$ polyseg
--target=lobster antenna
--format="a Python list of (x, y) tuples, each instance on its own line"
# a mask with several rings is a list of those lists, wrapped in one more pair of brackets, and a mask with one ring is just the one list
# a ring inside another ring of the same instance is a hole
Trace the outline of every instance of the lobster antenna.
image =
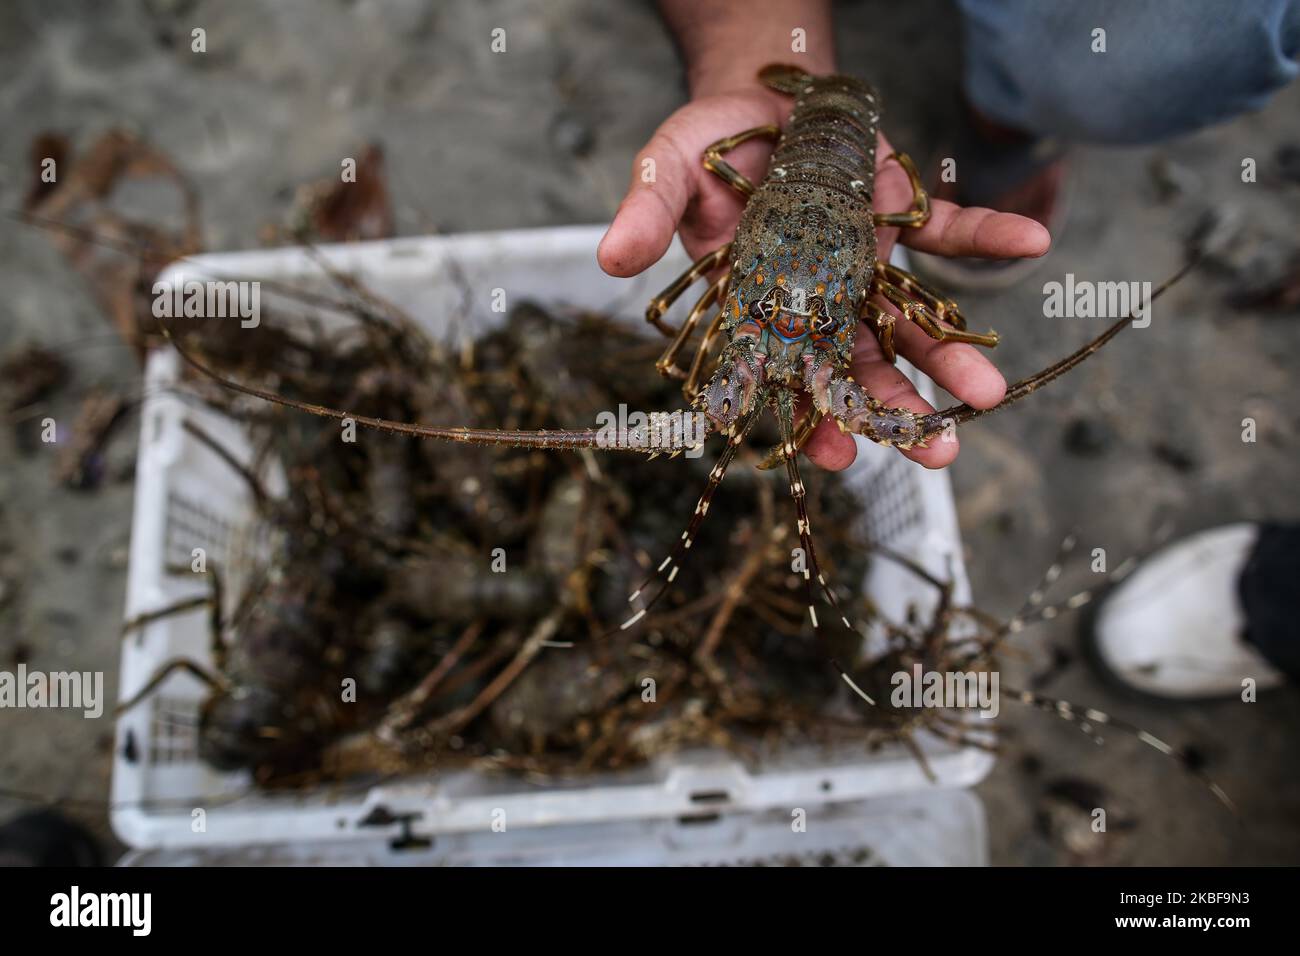
[[(1034, 375), (1013, 384), (1002, 401), (989, 409), (976, 409), (963, 403), (922, 417), (923, 431), (922, 440), (928, 439), (954, 424), (960, 424), (1000, 410), (1030, 394), (1078, 365), (1101, 348), (1134, 320), (1131, 311), (1101, 334), (1072, 354)], [(1195, 251), (1178, 271), (1159, 285), (1147, 300), (1147, 306), (1178, 282), (1199, 262), (1202, 253)]]
[(285, 407), (340, 421), (351, 421), (359, 425), (389, 433), (476, 445), (548, 449), (572, 449), (595, 448), (656, 454), (666, 451), (680, 452), (701, 447), (712, 426), (704, 413), (687, 410), (664, 414), (661, 420), (666, 427), (636, 428), (621, 428), (612, 433), (605, 429), (565, 430), (505, 430), (434, 426), (408, 423), (362, 415), (286, 397), (267, 390), (233, 381), (212, 370), (184, 348), (163, 322), (161, 331), (188, 365), (227, 389)]
[(1080, 710), (1068, 701), (1046, 697), (1027, 691), (1003, 688), (1003, 696), (1043, 711), (1052, 713), (1064, 720), (1075, 724), (1099, 745), (1104, 740), (1095, 732), (1098, 726), (1115, 728), (1180, 763), (1185, 771), (1203, 783), (1218, 800), (1235, 816), (1238, 808), (1222, 787), (1200, 769), (1189, 751), (1177, 748), (1136, 725), (1113, 717), (1105, 712), (1090, 708)]
[(1018, 634), (1030, 625), (1047, 620), (1053, 620), (1062, 613), (1076, 610), (1090, 603), (1103, 591), (1126, 577), (1138, 563), (1132, 558), (1126, 559), (1105, 576), (1097, 585), (1077, 592), (1066, 598), (1047, 604), (1043, 603), (1047, 592), (1060, 575), (1064, 559), (1071, 553), (1077, 542), (1077, 535), (1071, 531), (1062, 542), (1054, 559), (1015, 615), (1004, 621), (972, 606), (956, 609), (987, 628), (987, 633), (981, 632), (962, 639), (959, 644), (975, 644), (978, 649), (970, 651), (965, 661), (972, 663), (987, 659), (1007, 636)]
[(913, 559), (890, 547), (873, 541), (870, 546), (870, 551), (898, 564), (916, 576), (932, 585), (941, 592), (948, 586)]
[(1077, 544), (1078, 536), (1075, 531), (1070, 531), (1062, 541), (1051, 564), (1046, 569), (1039, 582), (1031, 592), (1015, 616), (1023, 617), (1041, 605), (1047, 593), (1059, 578), (1065, 562), (1073, 551)]
[[(6, 209), (1, 212), (4, 216), (35, 228), (65, 233), (87, 243), (138, 257), (143, 261), (160, 268), (176, 263), (182, 263), (199, 269), (202, 265), (189, 256), (169, 256), (153, 252), (146, 245), (103, 234), (87, 227), (30, 213)], [(303, 304), (349, 311), (349, 305), (326, 294), (303, 289), (283, 281), (258, 278), (257, 281), (270, 290), (278, 292)], [(215, 281), (243, 281), (255, 278), (251, 276), (217, 273), (205, 268), (198, 274)]]

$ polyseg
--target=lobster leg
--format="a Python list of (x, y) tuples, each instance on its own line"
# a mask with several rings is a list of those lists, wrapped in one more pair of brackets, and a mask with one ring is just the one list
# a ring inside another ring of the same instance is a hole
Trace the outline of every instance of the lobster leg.
[(711, 307), (716, 304), (723, 293), (729, 278), (728, 271), (711, 284), (692, 308), (676, 337), (656, 363), (656, 369), (666, 377), (683, 380), (688, 378), (688, 372), (677, 367), (676, 363), (678, 355), (689, 339), (703, 314)]
[(217, 691), (228, 689), (228, 682), (222, 677), (207, 670), (190, 659), (177, 658), (160, 665), (142, 688), (125, 700), (118, 703), (114, 711), (115, 716), (120, 716), (137, 705), (158, 687), (169, 676), (177, 670), (186, 671)]
[(925, 303), (910, 298), (901, 288), (886, 280), (878, 272), (873, 279), (872, 291), (881, 295), (902, 312), (905, 319), (916, 324), (932, 338), (939, 341), (963, 342), (995, 348), (998, 342), (998, 334), (991, 330), (984, 334), (944, 327), (937, 316)]
[(169, 605), (150, 611), (142, 613), (124, 622), (121, 631), (123, 637), (156, 621), (175, 615), (194, 610), (206, 608), (210, 610), (214, 607), (212, 596), (197, 595), (179, 600)]
[[(225, 630), (225, 622), (223, 610), (224, 598), (223, 579), (213, 564), (205, 573), (209, 582), (210, 594), (187, 597), (160, 608), (137, 615), (123, 623), (121, 633), (123, 637), (152, 623), (191, 611), (207, 608), (208, 612), (209, 650), (214, 663), (219, 670), (224, 668), (226, 659), (225, 644), (222, 636)], [(168, 573), (189, 572), (189, 567), (168, 565)]]
[(666, 336), (671, 337), (678, 335), (678, 331), (663, 321), (663, 316), (676, 300), (697, 280), (722, 264), (730, 252), (732, 243), (727, 244), (703, 256), (692, 264), (686, 271), (649, 303), (646, 312), (646, 320)]
[(700, 381), (705, 363), (710, 349), (720, 330), (724, 319), (724, 313), (719, 311), (708, 328), (698, 348), (683, 390), (688, 400), (694, 402), (700, 391)]
[(866, 322), (877, 338), (884, 358), (892, 364), (896, 362), (897, 355), (894, 340), (896, 316), (880, 307), (868, 299), (864, 304), (858, 320)]
[(917, 276), (888, 262), (876, 262), (876, 272), (880, 277), (898, 287), (909, 296), (922, 302), (932, 310), (940, 321), (945, 321), (959, 330), (967, 329), (967, 321), (956, 302), (924, 284)]
[(771, 124), (751, 129), (713, 143), (705, 150), (702, 161), (705, 169), (717, 176), (747, 199), (755, 190), (753, 183), (739, 172), (722, 158), (725, 153), (752, 139), (764, 136), (777, 139), (780, 135), (780, 127)]
[(211, 594), (184, 599), (166, 607), (139, 615), (126, 622), (123, 627), (123, 635), (165, 617), (204, 607), (208, 607), (209, 649), (214, 669), (210, 671), (196, 662), (186, 658), (177, 658), (160, 665), (141, 688), (116, 706), (115, 714), (120, 715), (138, 704), (160, 685), (170, 674), (178, 670), (185, 670), (217, 691), (228, 685), (223, 675), (227, 657), (224, 639), (223, 596), (222, 580), (214, 566), (209, 568), (208, 575)]
[(929, 197), (921, 182), (919, 174), (908, 154), (896, 152), (885, 160), (894, 159), (907, 175), (913, 191), (912, 205), (908, 211), (900, 213), (875, 213), (872, 218), (875, 226), (918, 228), (924, 226), (929, 220), (931, 213)]

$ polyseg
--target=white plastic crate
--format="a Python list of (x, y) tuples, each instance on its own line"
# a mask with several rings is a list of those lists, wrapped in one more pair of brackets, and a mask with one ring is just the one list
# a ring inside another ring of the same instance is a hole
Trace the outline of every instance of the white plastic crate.
[[(929, 739), (919, 741), (938, 780), (931, 784), (909, 752), (893, 747), (870, 756), (859, 746), (793, 748), (755, 768), (724, 752), (698, 750), (665, 757), (645, 767), (542, 785), (459, 769), (362, 788), (338, 786), (290, 795), (250, 792), (246, 774), (218, 774), (195, 757), (197, 708), (206, 690), (194, 677), (176, 672), (149, 699), (119, 720), (112, 792), (114, 829), (126, 844), (138, 848), (367, 843), (407, 831), (422, 836), (489, 831), (496, 811), (504, 811), (510, 830), (679, 818), (701, 813), (758, 813), (975, 784), (989, 771), (991, 755)], [(491, 310), (492, 290), (502, 288), (511, 305), (524, 301), (597, 309), (642, 324), (645, 303), (688, 264), (678, 245), (648, 273), (631, 281), (602, 274), (593, 255), (604, 227), (569, 227), (322, 247), (318, 253), (441, 335), (454, 313), (472, 336), (505, 319)], [(238, 454), (249, 448), (240, 427), (175, 389), (179, 356), (160, 350), (149, 357), (138, 464), (126, 610), (128, 618), (201, 592), (201, 580), (167, 573), (167, 565), (189, 565), (192, 548), (201, 547), (236, 583), (250, 540), (248, 491), (217, 457), (182, 428), (190, 418)], [(859, 458), (848, 474), (866, 502), (863, 519), (874, 538), (908, 555), (938, 576), (955, 575), (957, 600), (969, 597), (948, 476), (913, 465), (894, 452), (859, 439)], [(124, 641), (120, 685), (122, 698), (135, 693), (164, 661), (179, 657), (207, 660), (207, 623), (203, 611), (156, 620)], [(216, 277), (273, 280), (300, 288), (324, 288), (319, 263), (304, 249), (207, 255), (166, 270), (163, 281)], [(887, 560), (874, 561), (863, 585), (883, 612), (900, 619), (909, 604), (932, 605), (934, 590)], [(467, 314), (459, 279), (478, 292)], [(195, 833), (193, 810), (202, 808), (207, 828)]]
[(782, 867), (987, 866), (988, 842), (983, 807), (975, 793), (965, 790), (926, 790), (857, 802), (808, 807), (796, 831), (792, 811), (781, 809), (752, 813), (717, 814), (689, 819), (657, 819), (529, 829), (521, 831), (460, 833), (433, 837), (318, 841), (207, 848), (191, 847), (132, 851), (117, 863), (121, 866), (778, 866)]

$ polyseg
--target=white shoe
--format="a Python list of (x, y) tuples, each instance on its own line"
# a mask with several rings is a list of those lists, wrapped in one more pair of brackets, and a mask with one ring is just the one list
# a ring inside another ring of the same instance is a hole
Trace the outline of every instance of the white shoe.
[(1190, 699), (1239, 695), (1250, 677), (1258, 690), (1283, 684), (1285, 676), (1244, 639), (1246, 621), (1237, 585), (1260, 531), (1258, 524), (1240, 523), (1215, 528), (1175, 542), (1152, 555), (1109, 594), (1096, 613), (1092, 635), (1099, 661), (1121, 680), (1144, 693), (1171, 698)]

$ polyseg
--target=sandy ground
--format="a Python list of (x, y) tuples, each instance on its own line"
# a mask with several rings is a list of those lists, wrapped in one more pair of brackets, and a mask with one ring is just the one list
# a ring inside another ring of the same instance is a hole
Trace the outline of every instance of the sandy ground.
[[(401, 234), (603, 222), (614, 212), (635, 149), (685, 96), (675, 52), (649, 3), (545, 2), (202, 2), (144, 0), (112, 5), (17, 2), (0, 7), (0, 205), (16, 208), (27, 186), (27, 144), (46, 128), (67, 132), (79, 146), (112, 125), (133, 128), (166, 149), (200, 186), (208, 249), (254, 247), (260, 226), (287, 214), (294, 186), (337, 171), (337, 161), (371, 139), (384, 144)], [(1149, 549), (1158, 537), (1242, 519), (1296, 519), (1296, 430), (1290, 358), (1300, 337), (1295, 317), (1233, 308), (1229, 275), (1206, 269), (1161, 302), (1154, 322), (1022, 409), (969, 428), (953, 475), (975, 592), (982, 607), (1005, 614), (1019, 605), (1069, 528), (1116, 559)], [(1244, 703), (1162, 707), (1123, 698), (1101, 684), (1077, 653), (1076, 621), (1064, 618), (1023, 635), (1006, 679), (1038, 673), (1055, 654), (1064, 666), (1043, 690), (1118, 713), (1179, 744), (1193, 744), (1242, 809), (1236, 820), (1175, 766), (1134, 741), (1117, 736), (1099, 749), (1066, 723), (1007, 705), (1003, 722), (1008, 751), (978, 791), (986, 805), (996, 863), (1280, 864), (1300, 862), (1300, 785), (1294, 762), (1300, 705), (1291, 691)], [(998, 361), (1013, 376), (1039, 367), (1090, 335), (1089, 319), (1043, 319), (1042, 283), (1071, 271), (1080, 278), (1158, 280), (1177, 264), (1181, 240), (1205, 209), (1240, 211), (1245, 225), (1231, 265), (1252, 276), (1294, 253), (1300, 187), (1276, 175), (1278, 149), (1300, 142), (1300, 88), (1292, 87), (1262, 113), (1153, 149), (1079, 151), (1074, 166), (1073, 216), (1041, 272), (1011, 292), (961, 298), (974, 327), (996, 326), (1004, 335)], [(132, 435), (118, 441), (103, 488), (82, 494), (58, 486), (46, 450), (21, 451), (9, 427), (0, 436), (0, 667), (103, 670), (113, 699), (131, 505)], [(955, 19), (945, 2), (843, 4), (838, 13), (842, 62), (881, 86), (894, 143), (922, 157), (935, 153), (955, 104), (959, 50)], [(39, 233), (11, 222), (0, 225), (0, 355), (29, 340), (68, 347), (76, 379), (49, 404), (49, 415), (66, 419), (92, 384), (130, 386), (136, 359), (116, 343), (88, 292)], [(108, 840), (104, 813), (112, 743), (110, 724), (60, 712), (0, 712), (0, 783), (61, 799)], [(1094, 784), (1121, 827), (1075, 856), (1040, 824), (1049, 791)], [(1172, 162), (1182, 193), (1163, 200), (1152, 182), (1152, 161)], [(488, 34), (498, 25), (508, 30), (508, 53), (491, 54)], [(1259, 422), (1259, 442), (1242, 444), (1240, 422), (1249, 415)], [(1257, 158), (1261, 181), (1241, 183), (1241, 158)], [(208, 54), (188, 50), (193, 26), (207, 29)], [(1078, 562), (1060, 588), (1093, 583)], [(0, 819), (24, 805), (0, 798)]]

